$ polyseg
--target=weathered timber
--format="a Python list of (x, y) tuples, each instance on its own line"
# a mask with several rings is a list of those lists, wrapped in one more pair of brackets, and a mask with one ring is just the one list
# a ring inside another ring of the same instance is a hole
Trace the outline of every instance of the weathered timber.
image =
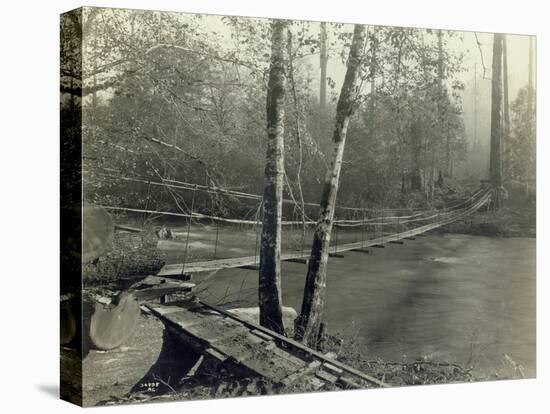
[(191, 292), (195, 285), (191, 283), (180, 283), (176, 284), (172, 283), (166, 283), (160, 285), (148, 288), (142, 290), (136, 291), (132, 293), (136, 300), (141, 301), (148, 301), (183, 292)]
[(350, 251), (356, 252), (365, 253), (367, 254), (371, 252), (367, 249), (362, 248), (358, 248), (357, 249), (353, 249)]
[(403, 245), (404, 243), (404, 242), (400, 240), (391, 240), (393, 241), (388, 242), (392, 244), (396, 244)]
[(317, 371), (321, 367), (321, 362), (317, 360), (314, 360), (307, 365), (302, 369), (291, 374), (285, 378), (281, 381), (284, 386), (289, 386), (295, 383), (299, 380), (301, 380), (306, 376), (311, 374)]
[(205, 358), (218, 365), (222, 364), (233, 373), (239, 373), (246, 376), (256, 376), (264, 378), (275, 383), (280, 383), (291, 374), (305, 368), (307, 364), (303, 360), (280, 348), (266, 345), (272, 341), (272, 337), (266, 335), (262, 331), (254, 330), (243, 324), (203, 307), (198, 307), (190, 309), (149, 304), (149, 308), (167, 327), (172, 332), (179, 336), (186, 345), (205, 355)]
[(329, 363), (324, 363), (322, 366), (324, 370), (335, 375), (341, 375), (343, 372), (343, 370)]
[(165, 273), (161, 276), (164, 278), (172, 279), (182, 281), (188, 281), (192, 280), (192, 274), (188, 273), (176, 273), (172, 274), (168, 273)]
[[(206, 261), (187, 263), (185, 267), (187, 273), (194, 273), (205, 272), (229, 268), (241, 268), (245, 266), (258, 265), (258, 256), (247, 256), (245, 257), (219, 259)], [(164, 277), (181, 274), (182, 268), (182, 264), (170, 264), (164, 266), (157, 274), (157, 276)], [(287, 261), (296, 259), (307, 260), (310, 258), (302, 253), (291, 252), (291, 253), (281, 254), (281, 261)]]
[(327, 372), (322, 370), (319, 370), (316, 374), (317, 377), (329, 383), (334, 384), (338, 379), (338, 377)]
[(255, 329), (259, 330), (271, 336), (280, 342), (284, 343), (285, 347), (295, 349), (320, 360), (331, 364), (342, 369), (349, 374), (352, 374), (369, 383), (382, 387), (389, 387), (389, 385), (377, 379), (351, 367), (341, 362), (331, 358), (318, 351), (308, 347), (301, 342), (291, 339), (277, 333), (257, 324), (244, 320), (229, 312), (217, 306), (200, 301), (202, 305), (249, 327)]
[(266, 341), (271, 341), (273, 338), (270, 336), (266, 334), (261, 331), (257, 330), (252, 330), (251, 333), (257, 336)]
[(346, 389), (356, 389), (361, 388), (360, 384), (359, 384), (348, 377), (339, 377), (337, 383), (341, 388)]
[(371, 384), (385, 388), (387, 384), (356, 370), (317, 351), (308, 348), (303, 344), (288, 338), (257, 324), (241, 318), (223, 309), (200, 301), (199, 304), (188, 308), (183, 307), (146, 304), (147, 308), (165, 324), (167, 330), (187, 346), (204, 355), (205, 364), (215, 370), (224, 368), (237, 375), (260, 377), (279, 385), (287, 386), (299, 381), (309, 381), (313, 388), (322, 388), (326, 383), (337, 384), (347, 382), (340, 376), (350, 377), (358, 383)]

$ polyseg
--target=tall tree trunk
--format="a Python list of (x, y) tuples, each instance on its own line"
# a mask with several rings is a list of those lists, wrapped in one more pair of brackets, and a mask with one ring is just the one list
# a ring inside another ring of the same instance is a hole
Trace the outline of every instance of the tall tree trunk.
[(296, 324), (296, 338), (315, 348), (317, 342), (324, 304), (326, 285), (328, 255), (337, 194), (348, 125), (353, 109), (356, 91), (356, 85), (361, 63), (361, 56), (366, 37), (365, 25), (355, 25), (354, 32), (347, 65), (347, 70), (337, 106), (335, 126), (333, 136), (334, 151), (331, 166), (327, 172), (320, 204), (320, 212), (314, 234), (312, 248), (308, 268), (301, 312)]
[(326, 104), (326, 97), (327, 75), (327, 66), (328, 62), (327, 47), (327, 38), (326, 23), (321, 21), (320, 26), (320, 66), (321, 70), (320, 85), (320, 104), (321, 108), (325, 108)]
[(502, 163), (505, 170), (508, 171), (510, 163), (511, 148), (510, 145), (510, 125), (509, 102), (509, 91), (508, 70), (507, 43), (506, 36), (503, 34), (502, 46), (503, 68), (503, 136), (501, 152), (503, 155)]
[(490, 182), (494, 190), (494, 208), (499, 209), (502, 203), (500, 192), (502, 184), (501, 161), (500, 157), (501, 153), (501, 141), (502, 137), (501, 122), (502, 94), (502, 52), (503, 34), (494, 34), (492, 70), (492, 83), (491, 132), (490, 171)]
[(370, 87), (370, 101), (369, 105), (370, 119), (370, 137), (372, 144), (376, 138), (376, 128), (374, 120), (375, 115), (376, 103), (376, 82), (377, 50), (378, 46), (377, 29), (376, 25), (373, 30), (371, 47), (372, 49), (372, 58), (370, 68), (370, 76), (371, 80)]
[(267, 98), (267, 132), (268, 140), (267, 145), (263, 202), (263, 225), (261, 238), (259, 280), (259, 298), (260, 324), (278, 333), (284, 333), (282, 314), (281, 281), (281, 266), (280, 261), (281, 245), (282, 198), (284, 178), (284, 112), (286, 77), (285, 72), (286, 65), (285, 50), (286, 45), (285, 38), (287, 22), (276, 19), (272, 24), (272, 46)]
[[(450, 135), (445, 127), (445, 113), (444, 104), (445, 96), (443, 83), (445, 75), (444, 70), (443, 35), (442, 30), (438, 30), (438, 35), (438, 105), (439, 127), (439, 135), (441, 140), (445, 134), (446, 138), (445, 143), (445, 158), (444, 175), (449, 177), (450, 155)], [(438, 182), (442, 180), (442, 178), (438, 178)], [(439, 177), (441, 177), (440, 173)]]

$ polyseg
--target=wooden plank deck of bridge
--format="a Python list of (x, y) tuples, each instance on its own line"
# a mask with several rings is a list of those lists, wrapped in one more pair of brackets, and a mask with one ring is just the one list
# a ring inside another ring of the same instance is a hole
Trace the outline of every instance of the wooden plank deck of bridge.
[(204, 356), (205, 367), (217, 370), (223, 368), (235, 375), (250, 377), (259, 377), (279, 386), (291, 386), (298, 381), (305, 382), (313, 389), (321, 389), (328, 384), (343, 388), (387, 387), (388, 385), (370, 376), (294, 341), (262, 327), (251, 321), (247, 321), (227, 311), (204, 303), (190, 304), (186, 307), (179, 305), (162, 305), (149, 303), (145, 306), (165, 324), (166, 328), (181, 341), (183, 346), (189, 346)]
[[(360, 251), (370, 247), (383, 245), (392, 242), (409, 239), (413, 237), (435, 229), (461, 219), (470, 214), (476, 211), (489, 201), (490, 195), (487, 193), (469, 207), (456, 213), (446, 214), (442, 214), (440, 219), (435, 222), (404, 231), (367, 240), (333, 246), (330, 249), (330, 254), (356, 250)], [(169, 264), (164, 266), (157, 275), (164, 276), (177, 275), (183, 273), (197, 273), (232, 268), (243, 268), (256, 269), (259, 263), (259, 256), (251, 256), (194, 262), (185, 264)], [(306, 263), (310, 255), (303, 252), (290, 252), (281, 254), (281, 261), (300, 262)]]

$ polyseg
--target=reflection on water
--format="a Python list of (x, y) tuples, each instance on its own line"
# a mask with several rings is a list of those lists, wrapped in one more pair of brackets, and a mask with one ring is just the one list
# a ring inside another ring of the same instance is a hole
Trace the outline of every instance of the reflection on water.
[[(481, 369), (490, 371), (499, 365), (507, 356), (524, 367), (525, 374), (532, 377), (535, 373), (535, 239), (519, 238), (494, 238), (460, 235), (432, 235), (399, 245), (388, 244), (386, 249), (372, 249), (370, 254), (347, 252), (344, 259), (330, 258), (326, 304), (324, 318), (330, 331), (340, 331), (346, 335), (355, 337), (367, 346), (369, 357), (380, 357), (390, 360), (409, 360), (426, 357), (436, 360), (475, 365)], [(211, 301), (240, 301), (239, 305), (255, 306), (257, 302), (257, 272), (239, 269), (227, 269), (219, 272), (203, 284), (203, 294)], [(306, 269), (304, 265), (284, 262), (283, 267), (283, 299), (285, 305), (300, 309)], [(254, 233), (244, 234), (234, 230), (219, 231), (217, 257), (240, 256), (243, 250), (252, 256), (256, 248)], [(201, 241), (201, 248), (213, 249), (215, 230), (194, 232), (193, 242)], [(340, 234), (340, 241), (357, 239), (357, 233)], [(181, 253), (170, 252), (170, 262), (181, 262)], [(199, 282), (203, 276), (195, 275)]]

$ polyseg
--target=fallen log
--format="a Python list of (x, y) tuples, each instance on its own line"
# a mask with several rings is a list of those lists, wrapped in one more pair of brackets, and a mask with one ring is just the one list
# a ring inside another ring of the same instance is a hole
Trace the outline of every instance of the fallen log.
[[(129, 291), (122, 292), (111, 301), (107, 298), (99, 298), (93, 295), (87, 295), (83, 305), (88, 311), (84, 313), (89, 315), (84, 322), (84, 332), (85, 338), (91, 348), (103, 350), (115, 349), (127, 342), (136, 329), (141, 310), (140, 305), (144, 302), (158, 300), (164, 302), (171, 295), (191, 292), (195, 285), (191, 283), (176, 281), (170, 281), (154, 276), (150, 276), (130, 287)], [(70, 326), (66, 326), (63, 331), (67, 338), (70, 331)]]
[(136, 329), (140, 313), (139, 303), (131, 293), (126, 293), (117, 298), (117, 303), (113, 306), (105, 306), (95, 302), (95, 310), (91, 318), (90, 324), (89, 335), (91, 342), (96, 349), (107, 350), (117, 348), (127, 341)]

